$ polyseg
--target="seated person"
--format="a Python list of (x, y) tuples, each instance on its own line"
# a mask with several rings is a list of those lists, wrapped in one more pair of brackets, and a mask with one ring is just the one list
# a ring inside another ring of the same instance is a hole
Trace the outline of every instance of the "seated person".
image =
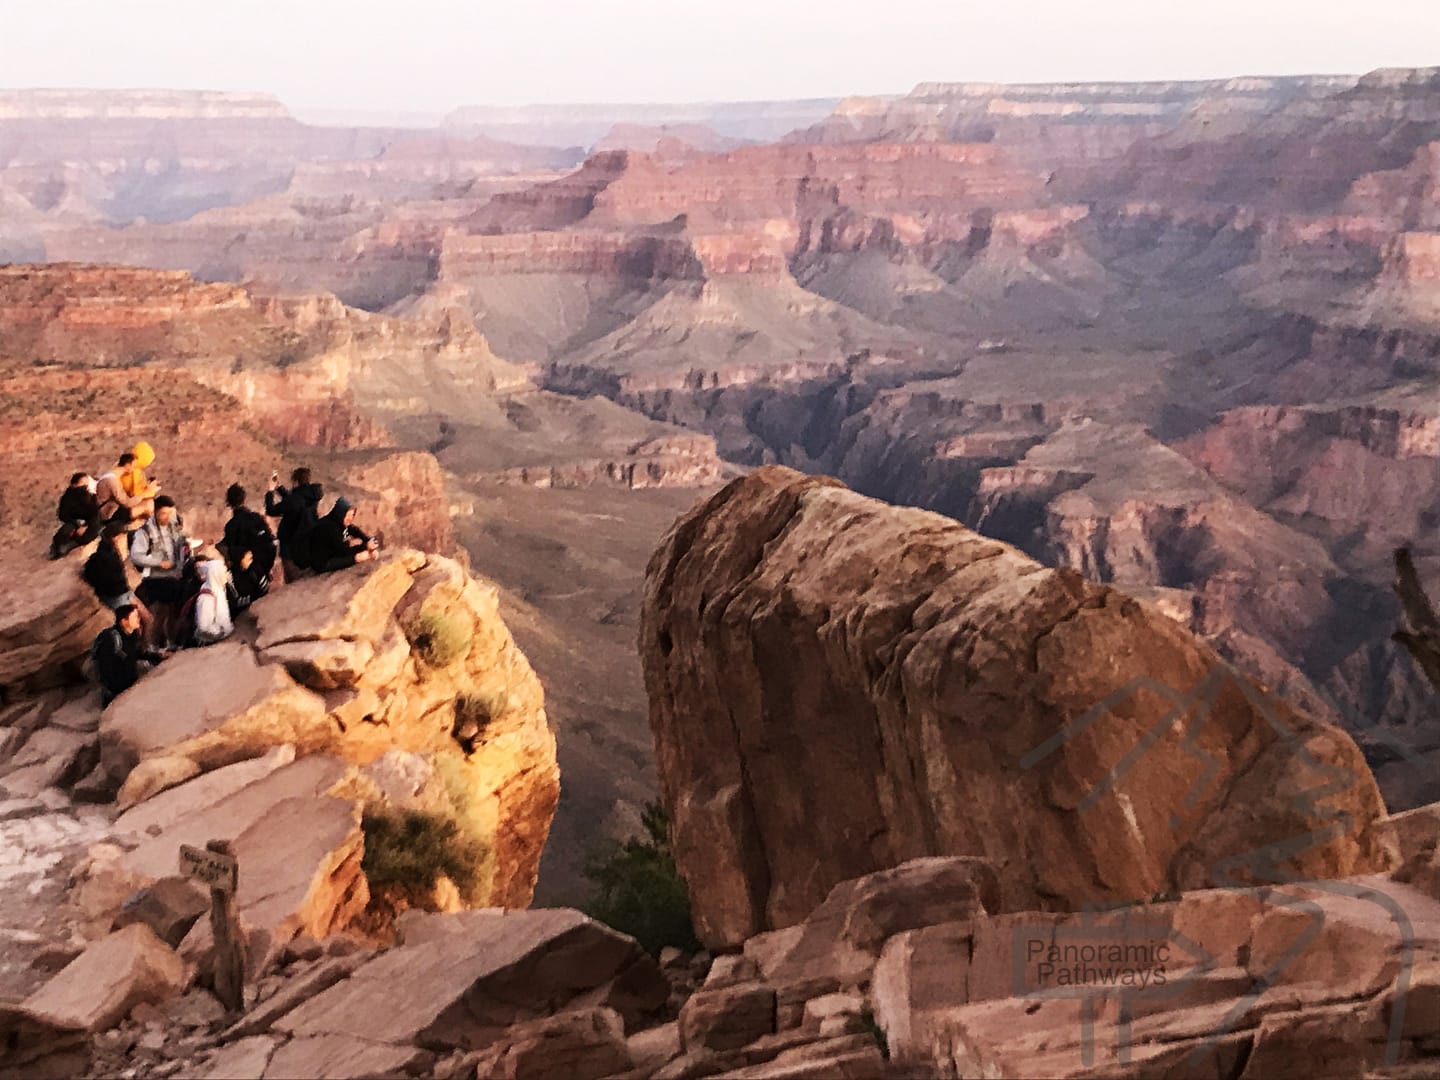
[(149, 517), (154, 511), (154, 499), (159, 489), (158, 483), (148, 482), (139, 489), (143, 494), (132, 494), (130, 489), (136, 486), (131, 478), (135, 471), (135, 454), (128, 452), (120, 456), (114, 469), (101, 476), (97, 485), (96, 494), (102, 514), (110, 514), (121, 507), (129, 511), (133, 520), (138, 521)]
[(132, 497), (153, 499), (159, 492), (160, 485), (156, 482), (148, 480), (144, 470), (150, 467), (155, 461), (155, 453), (149, 442), (139, 441), (129, 451), (134, 456), (133, 468), (121, 480), (122, 486)]
[(372, 539), (354, 525), (355, 512), (347, 500), (342, 497), (337, 499), (330, 511), (314, 526), (309, 535), (309, 568), (319, 573), (333, 572), (375, 558), (380, 546), (379, 538)]
[(103, 605), (115, 611), (126, 605), (135, 607), (140, 615), (142, 630), (147, 641), (153, 641), (153, 620), (148, 610), (133, 594), (127, 572), (125, 552), (127, 531), (130, 523), (129, 512), (121, 509), (102, 528), (101, 540), (93, 554), (86, 560), (81, 573), (82, 579), (89, 584)]
[(198, 646), (213, 644), (227, 638), (233, 631), (232, 615), (227, 590), (227, 574), (224, 560), (217, 558), (201, 560), (197, 565), (201, 586), (191, 607), (191, 625), (185, 629), (187, 640)]
[(143, 642), (139, 609), (133, 604), (122, 604), (115, 608), (115, 624), (101, 631), (92, 644), (91, 654), (96, 676), (102, 688), (102, 707), (107, 706), (120, 694), (135, 684), (142, 675), (164, 659), (163, 654), (147, 649)]
[(87, 473), (77, 472), (70, 478), (70, 483), (59, 500), (57, 515), (61, 525), (52, 538), (50, 559), (58, 559), (95, 539), (99, 534), (101, 526), (101, 510), (95, 491), (97, 484)]
[(190, 595), (186, 573), (190, 569), (191, 553), (181, 520), (172, 497), (161, 495), (154, 500), (154, 514), (133, 535), (130, 546), (130, 561), (144, 576), (135, 593), (153, 611), (156, 624), (156, 639), (167, 643), (176, 640), (180, 610)]
[(268, 593), (270, 582), (269, 575), (260, 572), (255, 562), (253, 553), (248, 550), (239, 550), (237, 560), (227, 568), (229, 581), (227, 585), (227, 590), (233, 615), (237, 615), (246, 610), (256, 601)]
[(276, 539), (263, 515), (245, 506), (246, 491), (239, 483), (231, 485), (226, 494), (226, 501), (232, 512), (219, 545), (224, 554), (232, 587), (232, 603), (236, 614), (268, 592), (277, 552)]

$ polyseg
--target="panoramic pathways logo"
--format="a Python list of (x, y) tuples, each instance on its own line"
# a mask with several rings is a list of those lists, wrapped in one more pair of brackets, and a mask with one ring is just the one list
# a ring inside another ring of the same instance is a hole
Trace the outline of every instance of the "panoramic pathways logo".
[[(1183, 751), (1201, 763), (1201, 774), (1181, 802), (1186, 808), (1198, 804), (1221, 770), (1221, 763), (1198, 744), (1221, 692), (1230, 687), (1238, 689), (1278, 735), (1287, 750), (1317, 782), (1290, 795), (1307, 820), (1326, 823), (1317, 828), (1220, 859), (1209, 870), (1218, 888), (1253, 891), (1266, 903), (1303, 913), (1310, 921), (1287, 949), (1263, 970), (1252, 974), (1252, 984), (1197, 1045), (1193, 1061), (1212, 1051), (1324, 931), (1325, 912), (1318, 903), (1283, 891), (1282, 886), (1303, 884), (1306, 891), (1344, 896), (1381, 906), (1398, 930), (1400, 950), (1385, 1053), (1387, 1066), (1399, 1062), (1406, 1001), (1416, 948), (1413, 924), (1395, 899), (1376, 889), (1344, 882), (1299, 879), (1284, 868), (1283, 860), (1347, 834), (1353, 823), (1349, 813), (1324, 804), (1325, 800), (1353, 786), (1356, 778), (1348, 769), (1316, 759), (1270, 696), (1221, 659), (1192, 689), (1182, 692), (1144, 675), (1125, 684), (1028, 753), (1021, 762), (1023, 768), (1034, 768), (1137, 694), (1151, 693), (1170, 706), (1084, 795), (1076, 810), (1083, 813), (1100, 803), (1158, 742), (1184, 723)], [(1116, 1055), (1122, 1065), (1131, 1061), (1131, 1025), (1137, 1001), (1178, 993), (1183, 986), (1215, 969), (1217, 959), (1162, 920), (1125, 910), (1090, 908), (1075, 926), (1043, 922), (1016, 928), (1012, 944), (1013, 986), (1016, 997), (1080, 999), (1082, 1062), (1094, 1065), (1099, 1004), (1110, 999), (1119, 1002)]]

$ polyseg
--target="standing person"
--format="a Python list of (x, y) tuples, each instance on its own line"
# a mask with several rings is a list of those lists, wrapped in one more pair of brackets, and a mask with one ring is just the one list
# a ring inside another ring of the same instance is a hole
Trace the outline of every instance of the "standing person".
[(153, 641), (153, 620), (148, 608), (133, 595), (127, 573), (125, 551), (127, 530), (130, 523), (129, 512), (123, 508), (115, 513), (102, 529), (101, 540), (94, 553), (86, 560), (81, 573), (82, 578), (92, 589), (102, 604), (113, 610), (128, 606), (136, 608), (147, 641)]
[(115, 609), (115, 620), (113, 625), (101, 631), (92, 644), (91, 655), (96, 676), (102, 688), (102, 707), (108, 706), (116, 697), (135, 684), (144, 673), (164, 659), (164, 655), (146, 647), (142, 637), (140, 609), (134, 604), (122, 604)]
[(263, 515), (245, 506), (247, 494), (243, 485), (236, 483), (227, 488), (226, 502), (232, 513), (225, 527), (220, 547), (224, 555), (235, 598), (237, 613), (267, 593), (277, 553), (276, 539)]
[(96, 481), (83, 471), (72, 474), (69, 485), (62, 494), (57, 507), (57, 517), (62, 524), (52, 538), (49, 556), (53, 561), (88, 543), (99, 535), (101, 524), (101, 511), (99, 501), (95, 493)]
[(279, 484), (279, 473), (272, 473), (271, 488), (265, 495), (265, 512), (268, 517), (280, 519), (276, 534), (286, 581), (291, 581), (302, 576), (308, 559), (295, 559), (298, 538), (312, 529), (319, 520), (318, 508), (323, 496), (322, 485), (312, 482), (310, 470), (300, 466), (291, 473), (292, 486), (288, 490)]
[(130, 547), (130, 562), (145, 575), (136, 591), (141, 601), (151, 609), (155, 617), (157, 639), (169, 643), (176, 639), (176, 620), (188, 596), (185, 581), (191, 558), (181, 519), (171, 497), (162, 495), (155, 499), (155, 514), (135, 532)]
[(139, 495), (133, 494), (131, 490), (136, 485), (130, 478), (135, 470), (135, 456), (131, 451), (120, 455), (114, 468), (102, 476), (98, 482), (96, 493), (102, 515), (110, 513), (121, 508), (128, 510), (133, 520), (143, 520), (154, 513), (154, 501), (159, 489), (158, 483), (146, 482)]
[(333, 572), (375, 558), (379, 547), (379, 541), (368, 536), (354, 525), (355, 509), (342, 497), (336, 499), (335, 504), (310, 534), (309, 553), (309, 567), (319, 573)]

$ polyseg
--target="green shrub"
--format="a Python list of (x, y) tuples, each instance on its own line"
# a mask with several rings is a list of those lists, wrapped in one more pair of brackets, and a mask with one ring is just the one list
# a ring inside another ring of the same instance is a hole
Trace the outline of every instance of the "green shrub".
[(444, 668), (463, 657), (470, 649), (473, 637), (471, 628), (458, 618), (422, 608), (405, 628), (406, 635), (413, 649), (425, 663), (434, 668)]
[(686, 884), (678, 873), (669, 846), (668, 819), (658, 801), (648, 804), (641, 815), (646, 836), (599, 849), (592, 854), (585, 871), (593, 889), (586, 914), (636, 939), (652, 956), (668, 945), (692, 952), (701, 946), (694, 932)]
[(471, 902), (481, 882), (487, 851), (479, 840), (463, 831), (453, 818), (421, 811), (373, 807), (365, 812), (362, 821), (365, 845), (362, 867), (374, 895), (398, 893), (408, 898), (422, 898), (430, 895), (442, 875), (455, 883), (465, 901)]

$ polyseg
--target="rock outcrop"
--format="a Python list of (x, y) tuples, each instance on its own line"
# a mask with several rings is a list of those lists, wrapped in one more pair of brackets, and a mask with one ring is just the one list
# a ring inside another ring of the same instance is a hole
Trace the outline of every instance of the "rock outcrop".
[(114, 868), (135, 886), (172, 872), (177, 844), (232, 839), (243, 867), (238, 902), (246, 921), (269, 934), (272, 950), (299, 932), (323, 937), (358, 917), (372, 897), (362, 873), (361, 811), (378, 806), (438, 815), (481, 848), (474, 881), (459, 883), (470, 906), (527, 907), (558, 795), (554, 737), (546, 718), (541, 687), (498, 614), (496, 589), (474, 580), (450, 559), (404, 550), (350, 571), (293, 582), (256, 604), (254, 633), (170, 659), (108, 707), (99, 725), (105, 768), (120, 785), (120, 832), (138, 843)]
[(1387, 868), (1394, 853), (1375, 823), (1385, 812), (1371, 773), (1350, 737), (1269, 697), (1160, 611), (1070, 571), (1046, 568), (935, 513), (885, 507), (831, 481), (766, 467), (733, 484), (676, 523), (649, 564), (640, 638), (662, 793), (672, 816), (677, 864), (688, 884), (702, 941), (729, 947), (762, 930), (790, 926), (807, 916), (839, 881), (925, 855), (979, 855), (995, 862), (1001, 910), (1065, 910), (1210, 885), (1342, 876)]

